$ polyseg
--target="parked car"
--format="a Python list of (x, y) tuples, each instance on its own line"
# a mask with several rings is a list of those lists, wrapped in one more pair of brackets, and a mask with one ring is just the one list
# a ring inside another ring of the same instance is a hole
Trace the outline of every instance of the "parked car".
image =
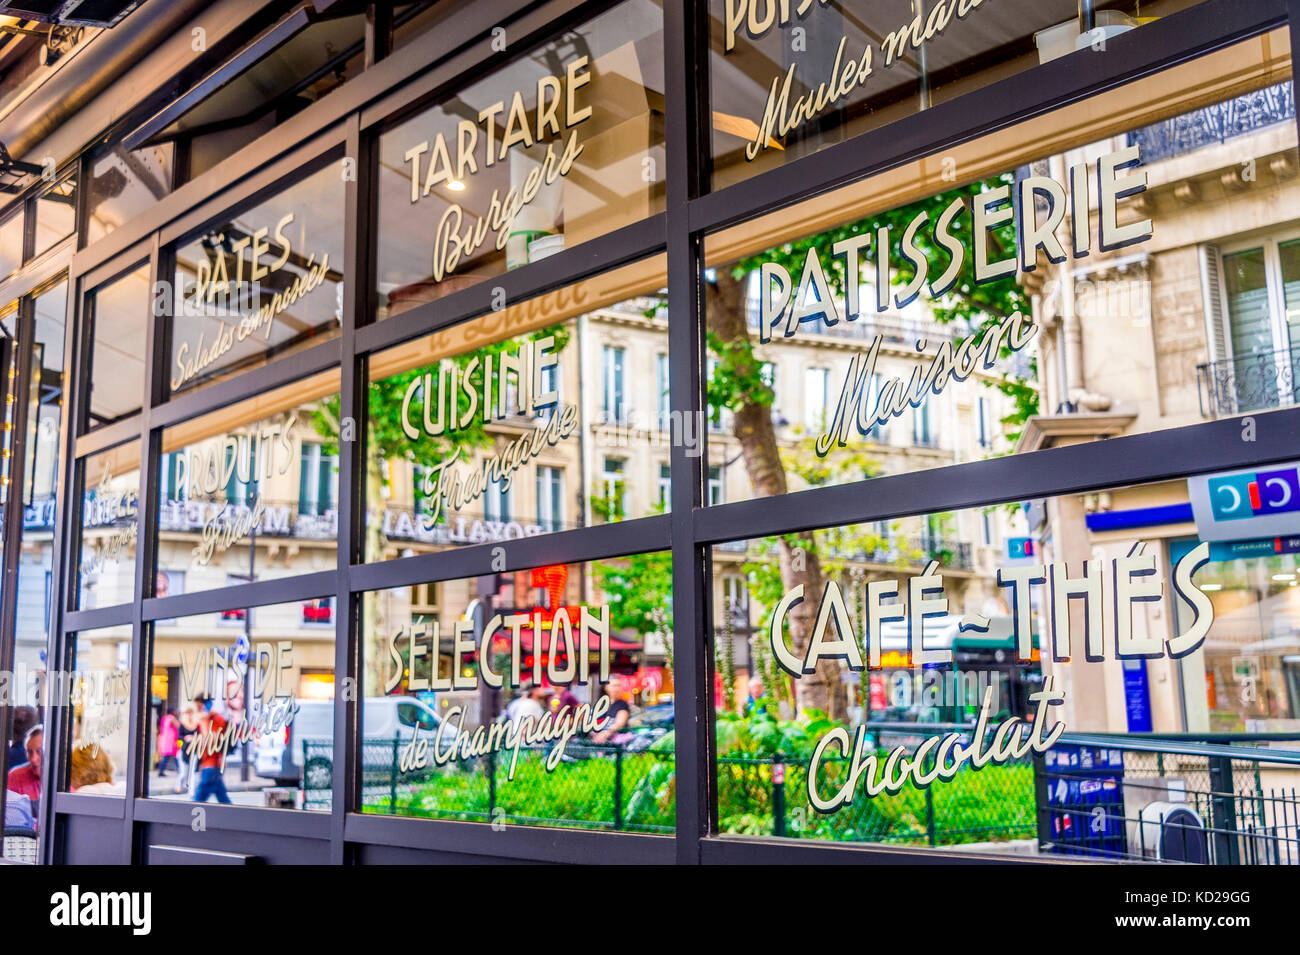
[[(297, 713), (282, 733), (264, 734), (256, 743), (254, 766), (257, 775), (274, 780), (277, 785), (297, 785), (301, 779), (304, 789), (325, 790), (332, 786), (332, 748), (334, 732), (334, 702), (330, 700), (299, 700)], [(437, 736), (447, 725), (429, 704), (413, 696), (365, 697), (362, 712), (364, 737), (367, 742), (399, 740), (406, 743), (418, 730), (425, 734)], [(307, 752), (306, 765), (301, 765), (305, 743)]]

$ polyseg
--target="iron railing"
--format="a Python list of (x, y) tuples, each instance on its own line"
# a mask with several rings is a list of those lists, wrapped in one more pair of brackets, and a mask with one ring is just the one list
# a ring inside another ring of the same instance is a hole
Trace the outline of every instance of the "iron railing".
[(1034, 765), (1040, 852), (1105, 859), (1196, 864), (1300, 865), (1300, 749), (1265, 748), (1246, 744), (1300, 740), (1300, 736), (1239, 736), (1231, 744), (1195, 738), (1113, 734), (1067, 734)]
[(1201, 412), (1204, 417), (1215, 419), (1245, 413), (1292, 406), (1300, 399), (1300, 388), (1295, 377), (1295, 365), (1300, 362), (1300, 350), (1293, 349), (1253, 354), (1198, 365), (1198, 388)]
[[(516, 761), (512, 751), (498, 751), (490, 757), (403, 772), (402, 755), (410, 739), (366, 739), (362, 751), (362, 812), (496, 823), (668, 833), (675, 828), (674, 751), (571, 740), (554, 770), (545, 766), (552, 747), (521, 747)], [(310, 788), (304, 783), (304, 809), (329, 809), (332, 793), (326, 785)], [(330, 740), (303, 740), (303, 761), (333, 757)]]
[[(884, 343), (911, 348), (920, 340), (931, 342), (953, 341), (958, 335), (966, 333), (965, 327), (942, 324), (934, 320), (907, 316), (897, 313), (867, 315), (854, 321), (841, 321), (832, 326), (820, 323), (810, 330), (811, 334), (860, 341), (868, 345), (878, 334)], [(754, 294), (747, 299), (747, 323), (750, 329), (758, 330), (761, 319), (761, 296)], [(773, 336), (783, 335), (783, 331), (778, 327)]]
[[(1258, 865), (1300, 865), (1300, 750), (1253, 746), (1300, 739), (1299, 735), (1232, 736), (1232, 744), (1149, 734), (1066, 734), (1043, 756), (960, 770), (951, 781), (870, 798), (858, 793), (849, 805), (830, 815), (814, 811), (807, 796), (808, 753), (724, 754), (717, 758), (718, 823), (720, 833), (898, 845), (977, 848), (997, 852), (1088, 857), (1096, 860)], [(511, 751), (459, 764), (403, 772), (401, 765), (406, 739), (366, 740), (361, 757), (363, 812), (508, 824), (540, 825), (654, 833), (671, 833), (675, 824), (675, 765), (670, 736), (652, 745), (570, 742), (559, 764), (547, 770), (548, 748), (521, 748), (511, 776)], [(899, 743), (911, 747), (928, 735), (956, 733), (969, 742), (971, 724), (868, 722), (880, 755)], [(304, 809), (329, 809), (331, 798), (329, 773), (314, 773), (304, 780)], [(848, 777), (849, 759), (822, 760), (819, 785), (828, 790)], [(304, 766), (333, 757), (329, 740), (302, 740)]]
[(1128, 133), (1128, 145), (1138, 145), (1143, 162), (1150, 163), (1214, 144), (1295, 118), (1295, 106), (1290, 80), (1184, 114)]
[[(969, 543), (946, 538), (912, 538), (892, 535), (883, 539), (878, 546), (868, 549), (851, 550), (831, 544), (827, 545), (826, 553), (838, 559), (897, 565), (913, 564), (922, 565), (929, 559), (940, 560), (946, 568), (971, 569), (974, 565), (973, 546)], [(746, 554), (753, 548), (756, 556), (760, 556), (761, 546), (747, 541), (730, 541), (714, 545), (725, 553)], [(770, 552), (775, 555), (776, 549), (774, 544)]]

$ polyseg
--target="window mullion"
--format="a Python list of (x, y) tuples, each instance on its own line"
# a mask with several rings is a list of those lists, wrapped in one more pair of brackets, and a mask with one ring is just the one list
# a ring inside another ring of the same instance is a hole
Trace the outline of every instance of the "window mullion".
[(708, 115), (707, 93), (701, 94), (707, 75), (707, 6), (684, 0), (664, 2), (666, 107), (668, 295), (669, 317), (669, 363), (672, 436), (671, 459), (671, 517), (677, 862), (699, 865), (702, 840), (716, 830), (716, 778), (714, 752), (711, 657), (708, 638), (707, 559), (694, 539), (695, 511), (701, 506), (703, 490), (702, 454), (708, 443), (700, 374), (705, 351), (701, 285), (703, 243), (691, 234), (688, 213), (703, 167), (703, 117)]

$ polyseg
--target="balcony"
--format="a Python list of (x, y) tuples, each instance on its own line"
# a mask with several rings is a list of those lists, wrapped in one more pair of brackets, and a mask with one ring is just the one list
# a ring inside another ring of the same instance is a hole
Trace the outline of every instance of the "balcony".
[(1300, 347), (1289, 350), (1253, 354), (1199, 365), (1197, 369), (1199, 398), (1202, 416), (1214, 419), (1252, 412), (1294, 406), (1300, 397), (1294, 372), (1295, 366), (1300, 360)]
[(1129, 133), (1128, 143), (1139, 146), (1143, 162), (1150, 163), (1211, 145), (1216, 145), (1271, 125), (1294, 119), (1296, 115), (1292, 81), (1286, 81), (1230, 100), (1205, 107)]
[[(909, 538), (892, 536), (882, 541), (881, 545), (869, 551), (863, 550), (852, 551), (830, 544), (826, 556), (844, 560), (853, 560), (865, 563), (922, 566), (929, 558), (941, 561), (943, 569), (974, 570), (972, 544), (965, 542), (936, 538)], [(748, 554), (751, 550), (751, 541), (730, 541), (717, 544), (717, 548), (725, 553)], [(753, 542), (755, 556), (759, 556), (761, 542)], [(771, 545), (769, 552), (775, 555), (777, 546)]]
[[(966, 333), (965, 328), (959, 325), (945, 325), (929, 319), (921, 319), (892, 312), (869, 317), (865, 316), (855, 321), (841, 321), (834, 325), (819, 324), (806, 334), (814, 334), (833, 338), (850, 339), (868, 344), (879, 334), (884, 344), (912, 348), (918, 340), (933, 341), (953, 341), (957, 336)], [(760, 323), (761, 301), (757, 296), (751, 296), (747, 307), (747, 321), (749, 328), (757, 332)], [(786, 341), (779, 329), (773, 333), (775, 341)]]

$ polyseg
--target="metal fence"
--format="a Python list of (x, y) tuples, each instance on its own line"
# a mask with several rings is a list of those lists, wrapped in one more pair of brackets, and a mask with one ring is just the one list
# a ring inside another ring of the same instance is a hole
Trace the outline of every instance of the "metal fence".
[[(1027, 760), (975, 770), (963, 769), (951, 781), (919, 789), (909, 787), (899, 793), (868, 798), (858, 793), (850, 804), (831, 814), (819, 814), (809, 802), (807, 790), (808, 757), (778, 755), (759, 757), (719, 757), (718, 764), (719, 829), (725, 833), (903, 845), (944, 846), (1029, 839), (1035, 835), (1033, 771)], [(827, 792), (844, 781), (850, 766), (849, 759), (822, 759), (819, 783)]]
[(1173, 117), (1165, 121), (1130, 132), (1128, 138), (1129, 145), (1138, 145), (1144, 162), (1150, 163), (1206, 146), (1219, 144), (1241, 135), (1294, 118), (1295, 110), (1292, 81), (1286, 81), (1241, 96)]
[[(949, 782), (868, 798), (859, 792), (850, 804), (831, 814), (816, 813), (808, 800), (808, 755), (722, 755), (716, 760), (720, 833), (937, 847), (964, 847), (1121, 860), (1224, 864), (1300, 864), (1300, 750), (1267, 748), (1299, 737), (1233, 735), (1231, 745), (1205, 737), (1158, 737), (1140, 734), (1066, 734), (1043, 757), (963, 769)], [(670, 737), (653, 749), (572, 741), (552, 769), (546, 769), (550, 748), (520, 748), (469, 762), (402, 772), (404, 739), (366, 740), (362, 760), (362, 808), (365, 812), (509, 824), (540, 825), (656, 833), (672, 832), (675, 824), (675, 769)], [(970, 738), (967, 724), (892, 724), (869, 722), (880, 755), (899, 743), (910, 748), (927, 735), (955, 732)], [(329, 774), (314, 773), (303, 787), (305, 808), (329, 808)], [(818, 784), (827, 792), (847, 778), (849, 760), (822, 760)], [(303, 740), (303, 766), (333, 756), (328, 741)]]
[[(672, 748), (634, 750), (624, 745), (571, 742), (551, 772), (545, 766), (549, 749), (521, 748), (510, 779), (512, 752), (504, 751), (472, 762), (402, 772), (404, 739), (366, 740), (362, 760), (362, 808), (366, 812), (512, 824), (547, 825), (645, 832), (671, 832), (675, 824), (675, 768)], [(718, 758), (719, 824), (724, 833), (933, 846), (1032, 838), (1035, 832), (1033, 771), (1028, 761), (962, 772), (949, 784), (868, 799), (859, 798), (838, 813), (818, 814), (807, 799), (807, 756), (777, 754), (760, 756), (726, 755)], [(331, 797), (327, 774), (310, 774), (304, 789), (304, 808), (329, 808)], [(327, 740), (303, 740), (303, 766), (333, 756)], [(829, 788), (848, 771), (848, 760), (824, 760), (823, 783)], [(884, 727), (882, 735), (914, 736), (919, 729)]]
[(1197, 365), (1198, 397), (1202, 417), (1221, 418), (1243, 413), (1292, 406), (1300, 399), (1300, 384), (1296, 380), (1295, 370), (1300, 361), (1300, 349), (1293, 349), (1249, 354)]
[(1276, 744), (1291, 744), (1300, 737), (1266, 734), (1213, 737), (1162, 737), (1139, 735), (1065, 734), (1035, 767), (1039, 849), (1043, 852), (1105, 859), (1229, 865), (1300, 865), (1300, 750), (1270, 748)]
[[(632, 750), (628, 746), (571, 741), (552, 771), (545, 767), (552, 748), (520, 748), (517, 759), (511, 749), (470, 761), (402, 772), (402, 754), (408, 739), (365, 740), (362, 751), (362, 811), (505, 824), (543, 825), (645, 832), (671, 832), (675, 826), (674, 755), (672, 748)], [(304, 761), (332, 756), (330, 741), (303, 740)], [(306, 808), (328, 808), (332, 796), (328, 789), (304, 789)]]

